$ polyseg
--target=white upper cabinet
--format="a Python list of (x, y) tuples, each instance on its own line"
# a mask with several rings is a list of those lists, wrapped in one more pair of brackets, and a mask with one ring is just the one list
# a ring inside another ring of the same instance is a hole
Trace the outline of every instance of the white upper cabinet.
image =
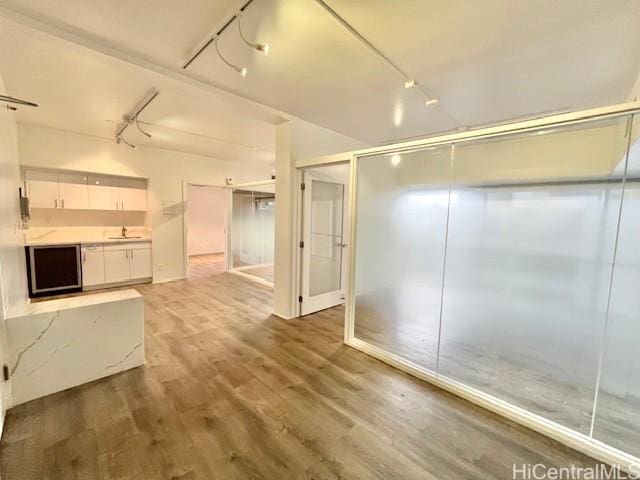
[(146, 180), (130, 179), (121, 180), (119, 189), (121, 209), (126, 210), (143, 211), (147, 210), (147, 197)]
[(119, 187), (113, 177), (90, 175), (88, 181), (89, 185), (88, 204), (88, 209), (101, 210), (121, 210), (120, 205)]
[(27, 195), (33, 208), (54, 208), (75, 209), (141, 211), (147, 211), (147, 180), (70, 172), (56, 172), (40, 170), (25, 170), (25, 182)]
[(58, 173), (46, 171), (28, 170), (25, 173), (26, 193), (29, 198), (31, 208), (59, 208), (59, 188)]
[(89, 201), (87, 181), (88, 179), (87, 175), (74, 173), (61, 173), (58, 175), (59, 181), (59, 198), (58, 207), (68, 209), (89, 209)]

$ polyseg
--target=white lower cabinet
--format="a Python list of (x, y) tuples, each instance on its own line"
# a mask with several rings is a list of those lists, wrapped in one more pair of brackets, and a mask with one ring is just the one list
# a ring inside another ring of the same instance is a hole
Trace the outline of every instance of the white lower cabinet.
[(92, 244), (94, 245), (83, 245), (81, 250), (82, 262), (82, 282), (84, 287), (105, 284), (105, 261), (103, 247), (102, 245)]
[(129, 251), (129, 258), (130, 274), (131, 278), (144, 278), (152, 276), (152, 269), (151, 248), (146, 248), (144, 249), (133, 249)]
[(122, 249), (124, 250), (105, 250), (104, 254), (105, 266), (105, 283), (110, 283), (121, 282), (130, 280), (130, 270), (129, 265), (128, 250)]
[(105, 283), (105, 285), (146, 279), (152, 277), (151, 242), (136, 242), (134, 243), (126, 243), (90, 245), (82, 246), (83, 278), (83, 287), (95, 287)]

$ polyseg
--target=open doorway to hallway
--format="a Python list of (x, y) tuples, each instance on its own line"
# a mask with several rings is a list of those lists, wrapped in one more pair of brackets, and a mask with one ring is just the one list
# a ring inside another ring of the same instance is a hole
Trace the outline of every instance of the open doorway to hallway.
[(188, 278), (198, 278), (224, 272), (227, 240), (227, 203), (228, 189), (217, 186), (186, 184), (186, 213), (185, 218), (186, 234), (187, 272)]

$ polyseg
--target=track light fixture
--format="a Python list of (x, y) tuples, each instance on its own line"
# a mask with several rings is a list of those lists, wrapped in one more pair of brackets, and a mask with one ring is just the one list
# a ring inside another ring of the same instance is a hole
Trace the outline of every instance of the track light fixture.
[(409, 89), (414, 87), (418, 85), (417, 84), (415, 80), (411, 79), (405, 81), (404, 86), (405, 89)]
[(243, 78), (247, 75), (247, 71), (246, 67), (241, 67), (230, 62), (224, 58), (220, 51), (218, 43), (219, 43), (219, 36), (214, 37), (214, 44), (216, 52), (219, 57), (226, 65), (240, 73)]
[(250, 42), (244, 35), (242, 29), (241, 20), (242, 22), (243, 14), (240, 10), (236, 16), (239, 34), (244, 43), (254, 49), (264, 54), (264, 55), (268, 55), (270, 48), (268, 44), (254, 43)]
[(135, 150), (137, 147), (134, 145), (128, 142), (124, 136), (124, 132), (123, 130), (116, 138), (116, 143), (118, 144), (123, 143), (131, 148)]
[(134, 123), (140, 132), (148, 138), (152, 138), (152, 135), (142, 129), (139, 122), (139, 115), (159, 94), (158, 89), (152, 88), (138, 105), (132, 112), (132, 113), (123, 117), (124, 121), (117, 129), (114, 135), (117, 145), (122, 143), (136, 150), (136, 146), (127, 141), (123, 134), (129, 126)]

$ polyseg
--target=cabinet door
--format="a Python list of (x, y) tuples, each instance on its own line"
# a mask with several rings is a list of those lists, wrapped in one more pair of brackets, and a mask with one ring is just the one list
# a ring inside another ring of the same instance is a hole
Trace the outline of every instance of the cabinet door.
[(146, 278), (152, 276), (152, 264), (151, 249), (146, 248), (144, 249), (133, 249), (129, 251), (130, 261), (130, 273), (131, 279)]
[(122, 179), (120, 182), (120, 193), (121, 209), (133, 211), (145, 211), (147, 208), (147, 197), (146, 182), (145, 180), (131, 179)]
[(110, 283), (126, 281), (130, 279), (129, 258), (129, 254), (128, 250), (104, 250), (104, 257), (105, 283)]
[(67, 209), (89, 209), (88, 189), (87, 184), (88, 179), (87, 175), (70, 173), (60, 173), (59, 176), (59, 207)]
[(89, 209), (102, 210), (121, 210), (120, 205), (119, 188), (114, 182), (114, 180), (108, 177), (94, 176), (89, 176), (88, 183), (88, 197)]
[(59, 208), (59, 193), (58, 174), (53, 172), (35, 171), (28, 170), (25, 173), (27, 195), (32, 208)]
[(105, 264), (104, 253), (101, 247), (82, 247), (82, 265), (83, 287), (103, 284), (105, 283)]

